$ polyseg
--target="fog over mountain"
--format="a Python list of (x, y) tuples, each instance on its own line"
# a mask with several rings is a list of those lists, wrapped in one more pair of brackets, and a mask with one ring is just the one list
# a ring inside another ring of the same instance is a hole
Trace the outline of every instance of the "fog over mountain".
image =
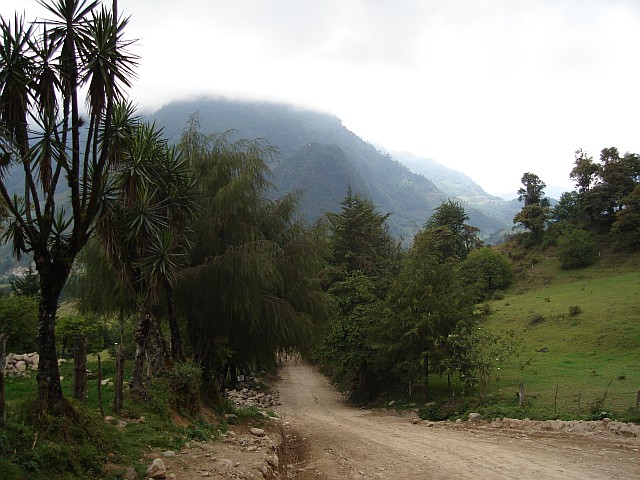
[[(280, 151), (280, 159), (271, 165), (274, 196), (301, 188), (304, 194), (300, 207), (301, 214), (309, 221), (313, 222), (326, 212), (338, 211), (349, 187), (369, 197), (382, 213), (392, 213), (388, 221), (392, 234), (409, 242), (441, 203), (448, 199), (461, 201), (470, 217), (470, 223), (480, 228), (483, 237), (488, 238), (510, 227), (510, 223), (480, 207), (483, 201), (501, 203), (499, 199), (490, 196), (464, 176), (447, 178), (447, 168), (442, 167), (434, 180), (427, 175), (416, 173), (400, 162), (400, 158), (381, 151), (344, 127), (339, 118), (329, 114), (296, 108), (290, 105), (260, 102), (242, 102), (223, 99), (201, 99), (167, 104), (148, 117), (164, 127), (165, 137), (177, 142), (187, 120), (194, 113), (198, 114), (202, 132), (206, 134), (234, 130), (234, 138), (262, 138)], [(468, 194), (476, 189), (476, 195)]]

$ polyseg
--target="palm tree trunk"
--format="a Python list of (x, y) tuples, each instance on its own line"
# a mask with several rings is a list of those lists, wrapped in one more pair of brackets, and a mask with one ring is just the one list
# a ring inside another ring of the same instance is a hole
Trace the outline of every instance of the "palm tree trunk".
[(151, 371), (152, 375), (156, 375), (157, 373), (170, 367), (170, 360), (166, 343), (156, 319), (152, 315), (149, 334), (153, 347), (150, 358), (151, 358)]
[(134, 332), (134, 338), (136, 345), (136, 349), (132, 375), (132, 388), (137, 389), (144, 390), (144, 384), (143, 376), (144, 370), (144, 362), (152, 320), (151, 315), (147, 307), (143, 305), (140, 309), (141, 314), (138, 323)]
[(171, 355), (174, 361), (180, 361), (184, 360), (182, 348), (182, 343), (180, 331), (176, 316), (173, 294), (173, 288), (169, 282), (165, 280), (165, 290), (167, 301), (167, 313), (170, 330), (171, 340)]
[(38, 327), (37, 336), (39, 359), (37, 378), (39, 400), (45, 402), (50, 412), (59, 412), (62, 405), (63, 396), (55, 346), (55, 323), (59, 297), (68, 275), (69, 269), (59, 265), (37, 265), (40, 276), (41, 286)]

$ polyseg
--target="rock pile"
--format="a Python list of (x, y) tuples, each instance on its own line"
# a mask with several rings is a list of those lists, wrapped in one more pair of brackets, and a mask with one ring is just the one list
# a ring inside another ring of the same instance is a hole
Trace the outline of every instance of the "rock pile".
[[(38, 370), (39, 359), (39, 355), (36, 351), (32, 353), (19, 354), (11, 353), (7, 354), (5, 361), (5, 371), (4, 373), (6, 377), (26, 377), (30, 376), (30, 372)], [(64, 359), (58, 359), (58, 365), (67, 361)]]
[(267, 408), (280, 405), (280, 403), (275, 395), (262, 392), (248, 388), (243, 388), (239, 390), (231, 390), (227, 391), (227, 398), (232, 401), (235, 405), (243, 407), (254, 407)]
[(20, 354), (10, 353), (6, 356), (5, 363), (5, 376), (10, 377), (8, 376), (21, 377), (28, 376), (30, 371), (37, 371), (39, 360), (39, 354), (34, 352), (35, 353)]

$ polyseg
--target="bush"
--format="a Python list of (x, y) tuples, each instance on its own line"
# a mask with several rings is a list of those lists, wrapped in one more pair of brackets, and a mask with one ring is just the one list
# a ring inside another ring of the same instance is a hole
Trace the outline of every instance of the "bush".
[(541, 314), (537, 313), (532, 313), (528, 320), (529, 325), (536, 325), (541, 323), (545, 321), (545, 317)]
[(180, 363), (176, 363), (172, 369), (164, 374), (161, 380), (168, 391), (168, 400), (171, 408), (178, 412), (191, 416), (195, 415), (201, 407), (201, 396), (202, 370), (198, 365), (191, 361)]
[(569, 309), (569, 316), (572, 317), (576, 316), (582, 313), (582, 309), (578, 306), (570, 306)]
[(590, 265), (594, 262), (596, 254), (596, 245), (595, 241), (591, 235), (583, 230), (576, 229), (567, 231), (558, 239), (558, 258), (561, 264), (561, 268), (565, 269), (580, 268)]
[(511, 264), (503, 254), (496, 250), (489, 247), (483, 247), (469, 253), (462, 265), (462, 271), (467, 283), (475, 285), (477, 289), (478, 299), (488, 298), (494, 291), (506, 288), (511, 284), (513, 277), (513, 273)]
[(38, 298), (34, 296), (9, 296), (0, 298), (0, 332), (7, 333), (8, 337), (6, 345), (7, 352), (22, 353), (34, 352), (37, 348), (36, 334), (37, 336), (38, 314)]

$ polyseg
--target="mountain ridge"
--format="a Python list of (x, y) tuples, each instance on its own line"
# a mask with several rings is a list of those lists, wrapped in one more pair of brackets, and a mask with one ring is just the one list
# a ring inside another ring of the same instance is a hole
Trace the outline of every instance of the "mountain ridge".
[[(272, 171), (271, 180), (281, 195), (295, 189), (303, 189), (304, 195), (300, 206), (301, 214), (311, 223), (328, 211), (338, 211), (348, 188), (368, 196), (382, 213), (392, 213), (388, 221), (391, 233), (408, 242), (424, 224), (440, 204), (448, 199), (459, 200), (452, 195), (439, 189), (433, 181), (412, 171), (392, 156), (381, 151), (346, 128), (337, 116), (278, 103), (233, 101), (221, 98), (201, 98), (196, 100), (169, 102), (148, 117), (164, 128), (164, 134), (170, 141), (177, 142), (188, 119), (194, 113), (198, 114), (201, 131), (206, 134), (233, 130), (235, 137), (248, 139), (261, 138), (280, 151), (280, 160), (269, 165)], [(470, 223), (480, 228), (483, 236), (487, 238), (505, 229), (504, 222), (463, 201), (470, 218)]]

